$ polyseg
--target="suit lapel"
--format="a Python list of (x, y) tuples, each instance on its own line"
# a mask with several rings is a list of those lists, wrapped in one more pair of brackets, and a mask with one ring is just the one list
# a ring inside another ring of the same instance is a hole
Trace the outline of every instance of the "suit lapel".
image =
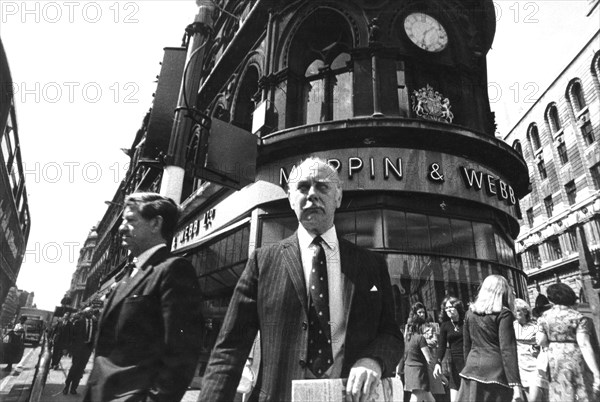
[(344, 294), (343, 298), (346, 315), (345, 322), (348, 323), (355, 290), (355, 285), (359, 269), (359, 261), (356, 261), (356, 258), (353, 247), (350, 243), (343, 239), (339, 239), (340, 255), (340, 260), (343, 283)]
[(307, 293), (299, 247), (297, 236), (297, 232), (295, 234), (284, 240), (282, 244), (284, 264), (283, 264), (289, 275), (298, 297), (304, 310), (308, 313), (308, 306)]
[(122, 280), (114, 291), (114, 294), (110, 302), (107, 307), (106, 312), (103, 316), (109, 313), (127, 297), (153, 272), (154, 266), (163, 261), (168, 256), (168, 250), (165, 248), (161, 248), (151, 256), (133, 278), (129, 277), (124, 284)]

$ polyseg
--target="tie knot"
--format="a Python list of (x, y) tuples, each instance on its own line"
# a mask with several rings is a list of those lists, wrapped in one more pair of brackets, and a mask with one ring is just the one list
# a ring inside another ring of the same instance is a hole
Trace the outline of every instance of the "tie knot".
[(322, 237), (320, 236), (316, 236), (311, 243), (312, 245), (321, 246), (321, 245), (324, 241)]

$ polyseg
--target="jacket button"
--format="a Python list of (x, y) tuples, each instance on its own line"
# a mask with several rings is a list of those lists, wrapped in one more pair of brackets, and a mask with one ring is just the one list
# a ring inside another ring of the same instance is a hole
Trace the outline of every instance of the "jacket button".
[(303, 330), (307, 330), (308, 328), (308, 324), (305, 320), (304, 322), (303, 320), (302, 325)]
[(300, 359), (299, 361), (299, 365), (303, 368), (307, 367), (306, 366), (306, 361), (304, 359)]

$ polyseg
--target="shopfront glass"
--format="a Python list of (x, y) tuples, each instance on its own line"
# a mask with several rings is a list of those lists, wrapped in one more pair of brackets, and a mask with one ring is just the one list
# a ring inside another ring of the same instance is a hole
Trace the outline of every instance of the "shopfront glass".
[[(490, 223), (381, 208), (356, 211), (341, 211), (336, 214), (335, 223), (338, 236), (359, 245), (384, 254), (387, 261), (395, 297), (397, 319), (402, 327), (407, 321), (410, 305), (418, 301), (424, 303), (432, 319), (438, 319), (441, 301), (447, 296), (454, 296), (462, 300), (466, 305), (473, 300), (483, 279), (491, 274), (499, 274), (507, 278), (518, 297), (526, 297), (526, 281), (522, 271), (518, 269), (512, 244), (499, 229)], [(278, 217), (264, 216), (261, 220), (261, 238), (273, 242), (292, 234), (298, 225), (294, 216)]]

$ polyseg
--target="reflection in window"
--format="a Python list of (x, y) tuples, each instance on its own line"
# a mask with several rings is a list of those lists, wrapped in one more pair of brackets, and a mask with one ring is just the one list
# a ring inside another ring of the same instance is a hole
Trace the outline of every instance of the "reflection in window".
[(387, 248), (403, 250), (407, 248), (406, 225), (405, 213), (392, 210), (384, 210), (384, 237), (386, 241), (385, 246)]
[(408, 241), (406, 250), (410, 252), (422, 253), (426, 253), (430, 251), (429, 232), (427, 219), (426, 215), (411, 213), (406, 213), (406, 228)]
[(487, 262), (435, 256), (396, 254), (386, 254), (386, 256), (395, 299), (396, 317), (402, 329), (408, 320), (409, 306), (418, 301), (423, 303), (436, 321), (441, 313), (440, 305), (445, 296), (453, 296), (459, 298), (466, 305), (473, 300), (482, 281), (492, 273), (499, 273), (507, 278), (514, 287), (518, 297), (525, 297), (526, 288), (525, 279), (519, 271), (503, 269), (496, 264)]
[(496, 257), (494, 234), (492, 226), (488, 224), (477, 222), (473, 222), (473, 230), (475, 239), (475, 243), (476, 255), (478, 259), (491, 260), (496, 260), (497, 256)]

